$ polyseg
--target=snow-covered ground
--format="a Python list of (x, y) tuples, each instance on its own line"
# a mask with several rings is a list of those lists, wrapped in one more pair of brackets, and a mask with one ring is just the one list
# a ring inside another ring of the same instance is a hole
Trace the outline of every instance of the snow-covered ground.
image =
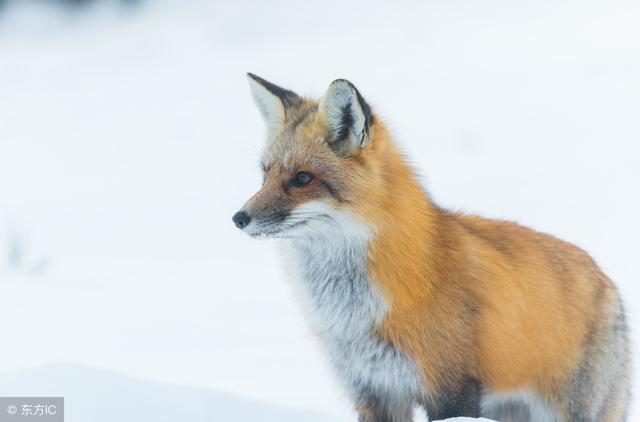
[(118, 422), (173, 422), (180, 421), (191, 422), (232, 421), (296, 422), (304, 421), (317, 422), (332, 422), (336, 419), (318, 412), (295, 410), (286, 407), (270, 405), (242, 398), (223, 392), (166, 383), (145, 381), (125, 376), (105, 370), (65, 364), (57, 364), (20, 371), (6, 373), (0, 376), (0, 396), (22, 396), (65, 397), (65, 416), (67, 421)]
[[(320, 354), (284, 277), (273, 243), (251, 240), (235, 229), (229, 218), (260, 183), (257, 161), (263, 132), (262, 123), (251, 101), (244, 74), (247, 70), (305, 94), (320, 95), (333, 78), (349, 77), (389, 123), (440, 205), (511, 219), (577, 243), (591, 253), (623, 291), (633, 327), (637, 326), (640, 303), (640, 241), (640, 159), (640, 2), (618, 0), (540, 0), (436, 1), (407, 3), (326, 1), (311, 7), (289, 0), (268, 3), (158, 0), (127, 8), (107, 0), (71, 13), (47, 2), (12, 0), (0, 12), (0, 247), (0, 376), (3, 395), (45, 391), (49, 379), (62, 379), (70, 421), (88, 420), (77, 409), (92, 410), (87, 391), (130, 389), (140, 394), (173, 395), (173, 384), (185, 386), (174, 409), (185, 420), (201, 420), (183, 407), (196, 401), (226, 404), (241, 400), (267, 413), (290, 407), (338, 421), (354, 420), (349, 405)], [(640, 415), (635, 403), (633, 419)]]

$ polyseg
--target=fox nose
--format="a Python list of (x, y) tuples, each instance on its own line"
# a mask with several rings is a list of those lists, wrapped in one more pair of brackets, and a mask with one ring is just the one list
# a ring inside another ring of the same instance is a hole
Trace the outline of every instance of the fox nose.
[(235, 224), (237, 228), (243, 229), (250, 223), (251, 219), (251, 218), (247, 212), (243, 211), (239, 211), (234, 215), (232, 219)]

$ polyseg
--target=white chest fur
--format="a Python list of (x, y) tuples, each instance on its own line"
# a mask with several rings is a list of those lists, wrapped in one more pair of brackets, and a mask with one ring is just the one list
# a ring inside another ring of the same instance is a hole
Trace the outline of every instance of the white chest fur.
[(399, 351), (391, 343), (381, 340), (372, 334), (373, 330), (383, 320), (387, 307), (383, 298), (368, 278), (367, 267), (368, 242), (371, 236), (370, 231), (351, 216), (333, 211), (327, 221), (300, 231), (285, 246), (286, 256), (314, 328), (318, 333), (337, 375), (352, 393), (371, 392), (403, 398), (416, 397), (424, 392), (415, 363), (406, 355)]

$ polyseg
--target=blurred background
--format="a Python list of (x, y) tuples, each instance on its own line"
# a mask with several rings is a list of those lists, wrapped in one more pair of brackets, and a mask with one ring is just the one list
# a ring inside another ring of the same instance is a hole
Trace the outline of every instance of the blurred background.
[[(108, 1), (0, 0), (0, 322), (0, 396), (65, 395), (67, 421), (203, 421), (207, 420), (340, 421), (355, 420), (344, 393), (334, 381), (287, 283), (273, 241), (256, 242), (234, 228), (230, 217), (261, 183), (257, 162), (265, 130), (249, 94), (245, 73), (250, 71), (301, 94), (319, 96), (334, 78), (349, 78), (391, 127), (437, 201), (443, 206), (515, 221), (569, 240), (586, 249), (622, 289), (634, 333), (640, 308), (640, 188), (640, 2), (620, 0), (438, 0), (409, 2), (273, 1), (148, 0)], [(640, 418), (637, 403), (630, 420)]]

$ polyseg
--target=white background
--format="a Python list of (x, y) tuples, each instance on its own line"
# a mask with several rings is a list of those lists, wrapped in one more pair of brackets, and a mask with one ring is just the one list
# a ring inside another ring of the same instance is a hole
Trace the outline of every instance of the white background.
[[(640, 24), (640, 2), (615, 0), (573, 1), (446, 0), (425, 2), (235, 2), (156, 0), (129, 7), (108, 1), (71, 11), (54, 2), (13, 0), (0, 10), (0, 328), (0, 395), (65, 393), (69, 415), (84, 403), (101, 392), (126, 396), (122, 385), (176, 397), (169, 384), (205, 390), (209, 401), (221, 391), (280, 407), (298, 408), (333, 416), (337, 420), (354, 420), (347, 399), (332, 379), (285, 278), (273, 242), (252, 240), (234, 228), (230, 217), (259, 186), (258, 159), (265, 129), (249, 95), (245, 74), (248, 70), (301, 94), (321, 95), (333, 78), (349, 78), (388, 123), (439, 205), (492, 217), (510, 219), (569, 240), (586, 249), (622, 289), (633, 329), (637, 326), (640, 297), (640, 197)], [(212, 409), (181, 416), (182, 420), (199, 420), (196, 415), (225, 419)], [(636, 404), (631, 420), (640, 417)]]

